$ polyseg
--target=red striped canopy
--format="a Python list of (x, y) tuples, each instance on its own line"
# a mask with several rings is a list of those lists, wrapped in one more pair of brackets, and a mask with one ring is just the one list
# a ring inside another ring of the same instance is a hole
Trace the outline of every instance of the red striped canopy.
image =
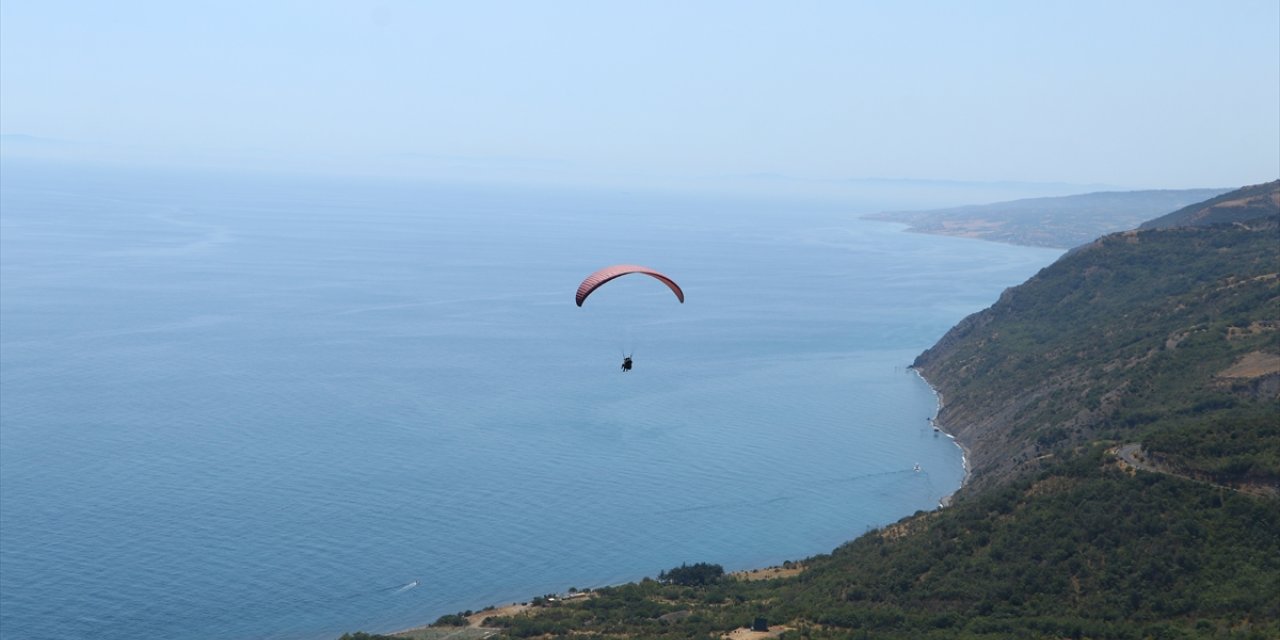
[(662, 273), (646, 267), (635, 265), (624, 265), (608, 266), (591, 274), (581, 283), (577, 290), (576, 297), (576, 303), (580, 308), (588, 296), (604, 283), (624, 275), (635, 273), (645, 274), (661, 281), (669, 287), (682, 304), (684, 300), (684, 295), (680, 287), (671, 279)]

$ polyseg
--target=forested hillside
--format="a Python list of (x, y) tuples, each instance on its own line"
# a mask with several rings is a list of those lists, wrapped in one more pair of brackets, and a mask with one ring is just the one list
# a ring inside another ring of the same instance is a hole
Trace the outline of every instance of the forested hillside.
[(1142, 224), (1139, 229), (1169, 228), (1183, 226), (1204, 226), (1242, 222), (1246, 222), (1255, 218), (1273, 215), (1280, 209), (1280, 180), (1247, 187), (1227, 193), (1200, 203), (1194, 204)]
[[(1172, 462), (1219, 476), (1225, 481), (1275, 483), (1280, 476), (1280, 435), (1275, 394), (1280, 385), (1280, 291), (1277, 216), (1267, 216), (1245, 225), (1164, 229), (1113, 234), (1063, 258), (1018, 287), (1006, 291), (995, 305), (964, 320), (914, 363), (945, 397), (939, 422), (971, 446), (975, 489), (998, 484), (1012, 475), (1052, 463), (1054, 458), (1098, 439), (1147, 441)], [(1250, 438), (1247, 450), (1231, 444), (1240, 440), (1242, 430)]]

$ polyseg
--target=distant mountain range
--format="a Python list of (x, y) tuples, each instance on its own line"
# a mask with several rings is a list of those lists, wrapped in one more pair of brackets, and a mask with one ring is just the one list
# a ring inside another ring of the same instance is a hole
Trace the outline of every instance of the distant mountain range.
[(861, 177), (844, 180), (850, 184), (866, 186), (948, 187), (972, 188), (1027, 189), (1035, 189), (1047, 191), (1079, 190), (1090, 190), (1101, 191), (1115, 189), (1111, 186), (1103, 184), (1084, 184), (1061, 182), (1004, 181), (956, 180), (916, 178)]
[(864, 218), (905, 223), (914, 232), (974, 238), (1014, 244), (1060, 248), (1071, 248), (1090, 241), (1106, 233), (1131, 229), (1152, 218), (1224, 193), (1228, 189), (1190, 189), (1100, 192), (1069, 196), (1036, 198), (924, 211), (885, 212), (863, 216)]

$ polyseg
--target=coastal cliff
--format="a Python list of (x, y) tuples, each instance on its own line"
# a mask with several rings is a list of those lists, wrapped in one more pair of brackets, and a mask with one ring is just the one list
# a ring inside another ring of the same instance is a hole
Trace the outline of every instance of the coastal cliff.
[[(1280, 183), (1271, 183), (1261, 196), (1257, 187), (1247, 188), (1250, 203), (1272, 203), (1272, 207), (1235, 208), (1244, 219), (1224, 220), (1222, 214), (1208, 217), (1214, 224), (1129, 231), (1105, 236), (1061, 258), (1022, 285), (1006, 290), (994, 305), (963, 320), (912, 363), (945, 397), (937, 422), (970, 449), (973, 480), (966, 493), (995, 486), (1052, 464), (1054, 459), (1098, 440), (1153, 440), (1154, 446), (1168, 446), (1174, 433), (1199, 431), (1221, 422), (1224, 411), (1237, 423), (1261, 424), (1274, 415), (1275, 391), (1280, 385), (1280, 320), (1276, 313), (1280, 290), (1277, 238)], [(1184, 451), (1164, 452), (1184, 467), (1242, 482), (1266, 482), (1280, 475), (1264, 455), (1214, 462)], [(1211, 440), (1231, 440), (1231, 429), (1212, 426)], [(1214, 200), (1239, 202), (1229, 194)]]

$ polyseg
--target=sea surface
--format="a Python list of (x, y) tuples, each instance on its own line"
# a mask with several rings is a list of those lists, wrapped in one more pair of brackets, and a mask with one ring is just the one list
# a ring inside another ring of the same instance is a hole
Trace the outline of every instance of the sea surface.
[[(351, 631), (387, 632), (432, 622), (442, 614), (639, 579), (685, 563), (712, 562), (737, 571), (825, 553), (874, 527), (935, 506), (963, 480), (962, 451), (930, 428), (937, 397), (906, 365), (954, 324), (1055, 259), (1061, 252), (902, 232), (901, 225), (857, 219), (857, 214), (912, 207), (914, 202), (770, 200), (598, 190), (549, 190), (163, 171), (94, 170), (8, 163), (0, 183), (0, 631), (5, 639), (323, 639)], [(632, 275), (608, 283), (578, 309), (573, 292), (587, 273), (613, 263), (636, 263), (662, 270), (684, 286), (684, 305), (654, 279)], [(633, 372), (618, 370), (623, 354), (634, 354)]]

